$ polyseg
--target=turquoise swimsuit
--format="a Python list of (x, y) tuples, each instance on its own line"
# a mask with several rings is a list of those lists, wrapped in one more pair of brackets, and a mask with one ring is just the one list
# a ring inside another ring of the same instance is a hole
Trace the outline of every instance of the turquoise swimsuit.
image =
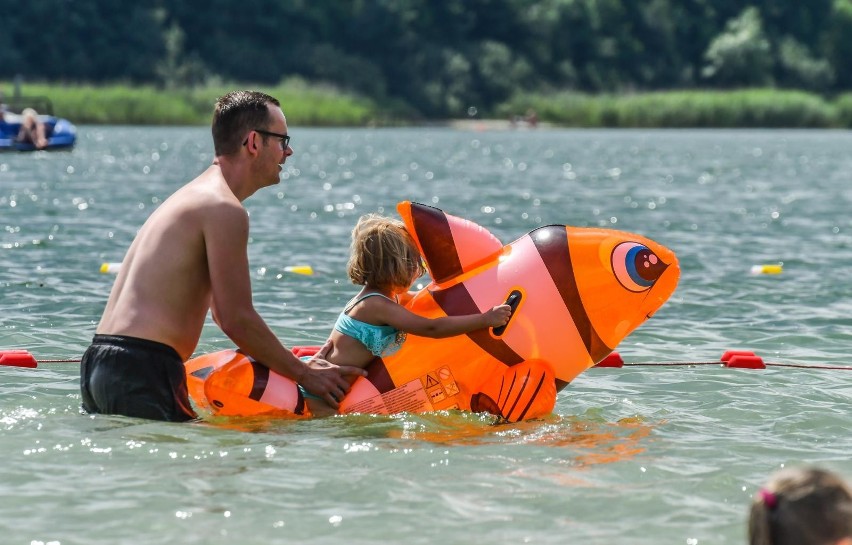
[(351, 303), (344, 310), (339, 316), (335, 324), (334, 329), (361, 342), (376, 356), (388, 356), (399, 350), (406, 337), (405, 333), (389, 325), (379, 326), (366, 323), (353, 318), (346, 314), (356, 305), (368, 297), (375, 296), (387, 297), (379, 293), (369, 293)]
[[(370, 293), (350, 303), (339, 316), (335, 324), (334, 329), (361, 342), (376, 356), (388, 356), (394, 353), (399, 349), (406, 338), (406, 333), (389, 326), (378, 326), (359, 321), (345, 314), (360, 302), (369, 297), (376, 296), (387, 297), (378, 293)], [(297, 386), (305, 398), (323, 400), (321, 397), (311, 394), (300, 385)], [(309, 360), (311, 356), (304, 356), (303, 361)]]

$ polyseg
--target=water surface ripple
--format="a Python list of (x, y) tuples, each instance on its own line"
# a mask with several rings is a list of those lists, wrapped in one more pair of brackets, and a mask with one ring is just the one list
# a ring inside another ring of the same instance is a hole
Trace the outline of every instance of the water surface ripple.
[[(44, 363), (37, 369), (0, 368), (0, 515), (6, 544), (71, 544), (390, 543), (691, 544), (744, 543), (747, 503), (767, 474), (784, 465), (816, 463), (852, 476), (852, 372), (786, 368), (752, 371), (703, 366), (590, 369), (561, 393), (554, 414), (539, 421), (497, 426), (475, 414), (356, 416), (310, 421), (245, 420), (183, 425), (79, 414), (78, 367), (73, 363)], [(393, 212), (397, 200), (429, 203), (485, 226), (506, 243), (548, 222), (607, 227), (641, 233), (676, 250), (682, 266), (681, 284), (670, 302), (617, 348), (627, 362), (712, 362), (728, 349), (752, 349), (769, 361), (814, 365), (848, 365), (852, 333), (852, 216), (852, 133), (836, 131), (457, 131), (446, 129), (292, 129), (294, 151), (278, 187), (264, 189), (246, 202), (252, 221), (250, 252), (256, 306), (288, 345), (322, 342), (342, 305), (355, 291), (344, 276), (349, 232), (359, 215), (373, 211)], [(161, 201), (212, 161), (208, 129), (83, 126), (73, 153), (0, 154), (0, 347), (28, 349), (40, 359), (76, 359), (88, 345), (114, 277), (97, 273), (100, 263), (120, 261), (136, 230)], [(206, 326), (198, 351), (211, 352), (231, 345), (212, 322)], [(749, 276), (752, 264), (784, 263), (780, 276)], [(318, 274), (308, 277), (283, 272), (286, 265), (311, 264)]]

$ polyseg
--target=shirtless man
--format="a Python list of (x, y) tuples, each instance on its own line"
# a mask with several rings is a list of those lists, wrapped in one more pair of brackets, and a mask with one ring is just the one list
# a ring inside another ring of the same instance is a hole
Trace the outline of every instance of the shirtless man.
[(89, 413), (117, 414), (167, 421), (185, 421), (196, 417), (189, 403), (183, 363), (194, 353), (209, 309), (220, 328), (243, 352), (282, 375), (292, 379), (334, 407), (349, 389), (348, 375), (366, 375), (360, 368), (332, 365), (320, 357), (305, 364), (284, 347), (253, 307), (247, 249), (250, 222), (241, 202), (261, 188), (279, 183), (280, 168), (291, 154), (286, 119), (277, 100), (263, 93), (237, 90), (218, 99), (211, 125), (216, 159), (207, 170), (169, 197), (145, 222), (127, 252), (93, 340), (81, 361), (82, 408)]

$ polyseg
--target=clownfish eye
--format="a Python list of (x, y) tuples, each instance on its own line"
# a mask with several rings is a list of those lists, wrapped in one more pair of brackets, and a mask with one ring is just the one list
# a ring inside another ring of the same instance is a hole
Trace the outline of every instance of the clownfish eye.
[(633, 292), (641, 292), (649, 290), (666, 269), (668, 265), (662, 262), (647, 246), (634, 242), (624, 242), (617, 245), (613, 250), (611, 257), (612, 268), (618, 282), (627, 290)]

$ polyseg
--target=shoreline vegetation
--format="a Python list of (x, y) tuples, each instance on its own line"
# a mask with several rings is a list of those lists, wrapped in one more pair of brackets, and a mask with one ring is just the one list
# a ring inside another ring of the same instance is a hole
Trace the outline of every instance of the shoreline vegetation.
[[(852, 128), (852, 92), (830, 98), (802, 91), (765, 88), (726, 91), (718, 90), (694, 90), (660, 91), (613, 95), (592, 95), (566, 91), (549, 93), (520, 94), (499, 105), (492, 111), (480, 111), (463, 120), (435, 120), (423, 118), (407, 105), (398, 101), (381, 102), (355, 94), (342, 92), (329, 85), (309, 83), (293, 77), (276, 85), (223, 84), (183, 89), (159, 89), (152, 86), (27, 83), (21, 90), (22, 96), (45, 96), (51, 100), (56, 114), (78, 124), (148, 125), (208, 125), (215, 99), (233, 89), (250, 88), (261, 90), (279, 98), (291, 123), (300, 126), (328, 127), (407, 126), (447, 124), (464, 127), (508, 128), (513, 125), (508, 121), (533, 109), (540, 123), (546, 126), (592, 128)], [(0, 89), (8, 97), (12, 97), (12, 84), (0, 81)]]

